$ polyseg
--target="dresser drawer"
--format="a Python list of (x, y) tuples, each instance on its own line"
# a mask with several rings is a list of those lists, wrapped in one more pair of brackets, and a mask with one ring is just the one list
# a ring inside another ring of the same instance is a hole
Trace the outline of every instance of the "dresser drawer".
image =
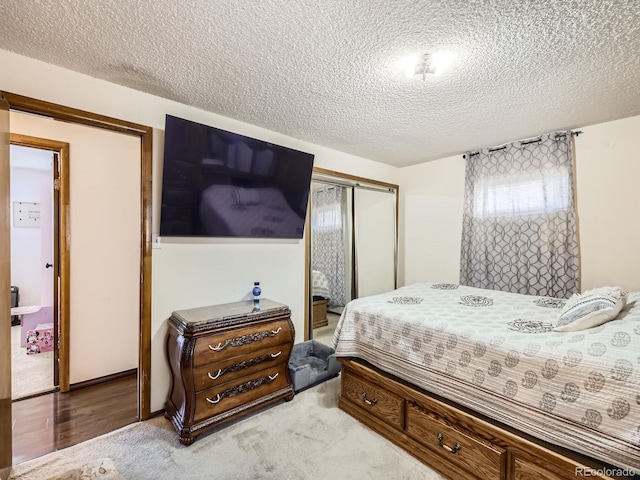
[(194, 356), (194, 366), (200, 366), (219, 361), (223, 359), (240, 355), (276, 345), (293, 342), (293, 333), (289, 319), (283, 319), (270, 322), (239, 328), (201, 337), (196, 340)]
[(403, 429), (404, 419), (404, 400), (400, 397), (359, 377), (355, 376), (349, 371), (343, 371), (342, 378), (342, 396), (384, 421), (399, 429)]
[(288, 361), (292, 346), (290, 342), (285, 344), (278, 345), (242, 355), (233, 357), (217, 362), (197, 367), (194, 370), (194, 385), (197, 392), (232, 380), (238, 377), (249, 375), (253, 373)]
[(429, 449), (443, 458), (479, 478), (488, 479), (502, 479), (502, 471), (505, 465), (506, 451), (485, 440), (455, 428), (443, 419), (439, 418), (420, 406), (412, 402), (407, 402), (407, 419), (406, 432), (410, 436)]
[(240, 377), (232, 381), (221, 384), (203, 391), (196, 394), (195, 413), (194, 420), (199, 421), (242, 405), (246, 405), (255, 400), (289, 386), (287, 376), (288, 364), (280, 364), (269, 368), (265, 369), (246, 376)]

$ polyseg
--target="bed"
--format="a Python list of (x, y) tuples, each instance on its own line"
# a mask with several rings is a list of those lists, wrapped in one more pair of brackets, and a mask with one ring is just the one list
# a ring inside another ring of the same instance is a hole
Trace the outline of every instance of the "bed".
[(584, 473), (598, 473), (604, 479), (640, 474), (640, 292), (629, 292), (626, 306), (616, 319), (599, 326), (576, 332), (559, 332), (553, 330), (565, 300), (516, 294), (448, 284), (417, 283), (380, 295), (354, 300), (346, 306), (334, 334), (334, 348), (343, 365), (340, 407), (450, 478), (574, 478)]
[(312, 297), (321, 299), (330, 300), (330, 290), (328, 280), (325, 274), (317, 270), (312, 270), (311, 284)]

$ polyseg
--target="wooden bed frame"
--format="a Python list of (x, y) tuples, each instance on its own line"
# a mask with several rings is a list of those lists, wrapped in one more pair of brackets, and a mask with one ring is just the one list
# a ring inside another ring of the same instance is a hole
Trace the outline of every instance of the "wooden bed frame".
[(475, 412), (429, 393), (380, 370), (361, 360), (340, 358), (342, 364), (340, 408), (446, 477), (454, 479), (547, 480), (560, 480), (584, 477), (607, 479), (622, 479), (623, 470), (552, 445), (487, 418)]

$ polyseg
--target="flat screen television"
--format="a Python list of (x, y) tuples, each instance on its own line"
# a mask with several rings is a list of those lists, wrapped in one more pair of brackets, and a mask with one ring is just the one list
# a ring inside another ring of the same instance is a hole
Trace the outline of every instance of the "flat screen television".
[(314, 155), (172, 116), (166, 115), (165, 131), (160, 236), (187, 236), (285, 238), (301, 239), (303, 235)]

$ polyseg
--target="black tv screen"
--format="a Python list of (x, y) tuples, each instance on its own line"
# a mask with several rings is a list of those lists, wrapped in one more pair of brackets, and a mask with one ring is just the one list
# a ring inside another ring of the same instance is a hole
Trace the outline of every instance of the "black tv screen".
[(166, 115), (160, 229), (160, 236), (203, 236), (226, 237), (301, 238), (303, 234), (314, 156), (310, 154), (194, 122)]

